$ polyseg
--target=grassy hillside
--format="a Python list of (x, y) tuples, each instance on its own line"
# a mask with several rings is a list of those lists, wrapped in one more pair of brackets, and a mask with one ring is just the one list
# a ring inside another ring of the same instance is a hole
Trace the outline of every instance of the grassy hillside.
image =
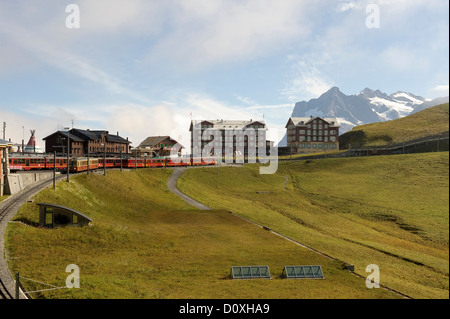
[[(187, 170), (181, 177), (179, 188), (190, 196), (215, 209), (225, 208), (277, 231), (339, 259), (354, 264), (359, 274), (366, 276), (365, 267), (370, 264), (377, 264), (380, 268), (382, 283), (416, 298), (448, 298), (449, 241), (449, 179), (449, 154), (446, 152), (408, 155), (314, 160), (280, 163), (277, 174), (260, 176), (257, 165), (247, 165), (243, 168), (228, 167), (212, 169)], [(288, 182), (282, 187), (288, 177)]]
[[(101, 175), (79, 175), (72, 178), (70, 183), (63, 182), (57, 183), (57, 190), (48, 189), (37, 195), (33, 203), (28, 203), (21, 208), (15, 219), (24, 223), (10, 223), (7, 228), (7, 246), (10, 270), (14, 272), (19, 271), (22, 276), (60, 287), (65, 285), (66, 265), (77, 264), (80, 269), (80, 289), (61, 289), (32, 294), (34, 298), (267, 298), (397, 298), (398, 296), (382, 289), (366, 289), (364, 280), (343, 269), (342, 263), (331, 260), (270, 233), (223, 210), (205, 211), (196, 210), (168, 191), (165, 185), (172, 170), (156, 169), (144, 169), (126, 172), (112, 171), (105, 177)], [(82, 212), (94, 220), (90, 227), (48, 229), (30, 226), (38, 222), (38, 210), (37, 205), (41, 201), (67, 206)], [(293, 264), (322, 264), (325, 280), (288, 280), (280, 278), (283, 266)], [(272, 275), (272, 280), (229, 280), (230, 267), (240, 265), (268, 265)], [(49, 288), (38, 283), (23, 280), (27, 291)]]
[(449, 104), (447, 103), (432, 107), (402, 118), (385, 122), (373, 123), (354, 127), (352, 130), (343, 134), (339, 137), (340, 143), (344, 148), (350, 143), (353, 147), (370, 146), (379, 146), (400, 143), (433, 135), (437, 135), (449, 131)]

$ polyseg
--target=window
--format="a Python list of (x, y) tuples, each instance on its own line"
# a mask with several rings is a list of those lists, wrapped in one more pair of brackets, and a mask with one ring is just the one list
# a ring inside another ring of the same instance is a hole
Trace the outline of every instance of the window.
[(72, 214), (72, 223), (74, 224), (78, 224), (78, 216), (76, 214)]
[(301, 130), (300, 129), (299, 134), (305, 134), (305, 130)]
[(316, 128), (317, 130), (317, 125), (315, 123), (313, 126), (314, 131)]
[(52, 225), (53, 223), (53, 212), (52, 208), (45, 207), (45, 225)]
[(319, 129), (322, 129), (323, 127), (323, 125), (321, 124), (319, 124)]
[(313, 141), (317, 141), (317, 137), (315, 135), (313, 138)]
[(311, 137), (309, 135), (307, 138), (308, 143), (309, 142), (311, 141)]
[(328, 137), (324, 137), (324, 142), (328, 142)]

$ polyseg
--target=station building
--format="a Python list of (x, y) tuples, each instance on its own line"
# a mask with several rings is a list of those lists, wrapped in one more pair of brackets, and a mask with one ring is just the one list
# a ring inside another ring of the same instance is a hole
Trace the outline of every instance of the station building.
[(109, 156), (117, 156), (130, 154), (130, 141), (120, 136), (118, 132), (115, 134), (111, 134), (105, 130), (89, 130), (75, 129), (75, 128), (68, 131), (57, 131), (44, 138), (46, 152), (50, 153), (55, 152), (58, 154), (67, 154), (67, 146), (69, 143), (69, 151), (71, 156), (76, 157), (85, 157), (88, 153), (93, 156), (97, 155), (101, 156), (105, 153)]

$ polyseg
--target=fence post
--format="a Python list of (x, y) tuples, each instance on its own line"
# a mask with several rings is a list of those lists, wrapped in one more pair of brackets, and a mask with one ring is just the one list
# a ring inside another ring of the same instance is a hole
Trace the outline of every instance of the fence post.
[(20, 287), (20, 283), (19, 281), (20, 275), (19, 277), (19, 272), (16, 273), (16, 278), (15, 295), (15, 299), (20, 299), (19, 291)]

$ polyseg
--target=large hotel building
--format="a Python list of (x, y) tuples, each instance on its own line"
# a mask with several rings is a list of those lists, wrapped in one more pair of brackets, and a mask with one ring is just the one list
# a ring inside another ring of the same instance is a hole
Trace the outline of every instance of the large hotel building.
[(291, 154), (325, 152), (329, 150), (339, 150), (339, 128), (340, 126), (335, 118), (328, 118), (314, 117), (310, 117), (290, 117), (286, 125), (287, 133), (287, 147)]
[(190, 125), (191, 139), (191, 154), (205, 155), (209, 156), (213, 154), (207, 149), (208, 154), (204, 154), (205, 146), (213, 147), (216, 154), (220, 153), (222, 157), (227, 156), (241, 155), (246, 156), (257, 156), (259, 147), (263, 146), (265, 151), (270, 142), (266, 140), (266, 125), (263, 121), (227, 120), (193, 120)]

